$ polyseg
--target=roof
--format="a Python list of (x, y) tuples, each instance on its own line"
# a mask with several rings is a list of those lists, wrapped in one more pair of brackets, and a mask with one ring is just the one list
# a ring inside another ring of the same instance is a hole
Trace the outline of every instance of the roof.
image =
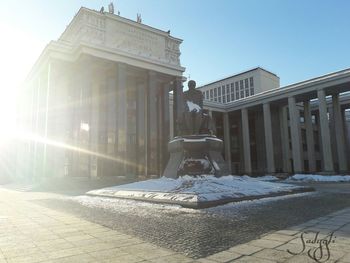
[(259, 66), (237, 73), (236, 73), (227, 77), (221, 78), (223, 79), (216, 80), (206, 84), (199, 87), (198, 88), (198, 89), (203, 88), (210, 85), (223, 81), (228, 79), (242, 75), (259, 69), (264, 71), (277, 77), (278, 79), (278, 76), (274, 73), (263, 68)]
[(107, 17), (121, 21), (125, 23), (133, 24), (134, 25), (145, 29), (162, 35), (166, 35), (173, 39), (178, 41), (180, 42), (184, 41), (182, 39), (171, 36), (168, 32), (148, 25), (143, 23), (139, 23), (131, 19), (120, 16), (113, 13), (110, 13), (106, 11), (102, 13), (99, 11), (84, 7), (81, 7), (75, 15), (59, 38), (60, 40), (65, 35), (75, 21), (75, 19), (80, 13), (84, 11), (94, 13), (97, 15), (102, 16), (107, 16)]

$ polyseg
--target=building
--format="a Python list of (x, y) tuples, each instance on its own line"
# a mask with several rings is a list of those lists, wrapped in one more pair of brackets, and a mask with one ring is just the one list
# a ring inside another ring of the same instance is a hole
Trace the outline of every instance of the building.
[[(204, 107), (214, 119), (218, 128), (217, 136), (223, 139), (225, 147), (224, 155), (233, 174), (260, 174), (287, 173), (324, 173), (329, 174), (349, 172), (350, 162), (349, 148), (350, 142), (349, 124), (350, 84), (350, 68), (283, 87), (274, 86), (277, 82), (278, 78), (275, 74), (269, 73), (275, 79), (270, 82), (259, 82), (257, 78), (253, 78), (253, 87), (262, 87), (262, 92), (255, 91), (254, 95), (246, 93), (246, 98), (237, 100), (237, 95), (230, 101), (213, 97), (209, 94), (219, 94), (220, 88), (222, 97), (225, 86), (227, 95), (227, 90), (234, 83), (241, 81), (250, 83), (251, 71), (246, 71), (244, 77), (239, 74), (200, 87), (205, 97)], [(255, 71), (266, 71), (256, 67)], [(230, 89), (230, 97), (234, 91)]]
[(226, 78), (221, 79), (207, 84), (198, 88), (203, 92), (203, 96), (205, 100), (218, 102), (221, 103), (229, 103), (241, 99), (246, 98), (255, 94), (263, 92), (272, 89), (278, 88), (280, 85), (278, 76), (260, 67), (257, 67), (231, 76)]
[[(34, 181), (49, 177), (80, 176), (92, 178), (113, 176), (148, 177), (161, 174), (168, 160), (167, 142), (176, 135), (176, 121), (181, 111), (184, 67), (180, 64), (180, 45), (183, 40), (173, 37), (167, 32), (142, 24), (140, 20), (133, 21), (114, 14), (81, 8), (58, 40), (49, 42), (32, 69), (22, 90), (18, 111), (18, 123), (22, 141), (17, 145), (17, 176)], [(232, 174), (301, 173), (345, 173), (349, 171), (349, 113), (350, 97), (347, 93), (350, 89), (350, 68), (280, 88), (278, 76), (262, 68), (258, 67), (199, 87), (205, 98), (204, 107), (217, 123), (217, 136), (224, 140), (224, 155)]]
[(182, 86), (182, 76), (185, 69), (180, 63), (180, 45), (183, 40), (173, 37), (167, 32), (142, 24), (140, 20), (134, 21), (109, 12), (100, 12), (82, 7), (58, 39), (48, 44), (33, 67), (21, 92), (18, 122), (23, 139), (18, 146), (18, 155), (17, 175), (35, 180), (47, 177), (74, 176), (99, 177), (117, 175), (130, 176), (160, 174), (167, 161), (167, 145), (169, 138), (169, 91), (177, 94)]

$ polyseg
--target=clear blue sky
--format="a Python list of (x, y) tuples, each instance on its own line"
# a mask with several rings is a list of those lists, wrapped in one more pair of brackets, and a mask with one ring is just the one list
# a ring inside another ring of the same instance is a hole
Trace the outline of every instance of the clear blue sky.
[[(281, 79), (281, 85), (289, 84), (330, 72), (350, 67), (350, 1), (344, 0), (331, 1), (311, 0), (304, 1), (300, 0), (223, 0), (219, 1), (209, 0), (120, 0), (114, 2), (116, 10), (120, 10), (122, 16), (136, 20), (136, 13), (142, 13), (143, 23), (165, 30), (170, 29), (173, 36), (183, 39), (181, 61), (186, 70), (185, 76), (191, 75), (191, 79), (196, 79), (199, 85), (257, 66), (261, 66), (277, 74)], [(21, 60), (21, 54), (26, 53), (28, 61), (26, 68), (34, 62), (43, 47), (52, 39), (57, 39), (81, 6), (99, 10), (103, 4), (106, 9), (109, 1), (96, 1), (68, 0), (54, 1), (42, 0), (20, 1), (8, 1), (0, 0), (0, 23), (9, 30), (16, 29), (14, 34), (24, 31), (30, 40), (35, 42), (35, 48), (25, 48), (17, 54), (15, 50), (4, 50), (13, 55), (14, 63)], [(2, 36), (2, 41), (7, 41), (7, 47), (12, 46), (11, 37)]]

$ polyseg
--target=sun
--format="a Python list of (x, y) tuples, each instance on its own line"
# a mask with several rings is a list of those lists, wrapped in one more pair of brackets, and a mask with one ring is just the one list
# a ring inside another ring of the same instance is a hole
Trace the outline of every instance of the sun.
[(18, 97), (22, 91), (22, 89), (26, 77), (43, 47), (43, 44), (39, 40), (29, 33), (10, 25), (3, 21), (0, 21), (0, 31), (7, 37), (2, 40), (0, 44), (0, 72), (2, 72), (0, 79), (0, 144), (5, 144), (10, 141), (13, 140), (18, 130), (16, 125), (18, 101)]

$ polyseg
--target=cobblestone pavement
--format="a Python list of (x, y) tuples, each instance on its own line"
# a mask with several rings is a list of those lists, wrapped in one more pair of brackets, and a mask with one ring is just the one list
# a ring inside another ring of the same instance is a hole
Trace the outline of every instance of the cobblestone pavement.
[[(62, 197), (58, 195), (45, 193), (24, 193), (0, 189), (0, 262), (153, 262), (316, 262), (307, 253), (323, 262), (350, 262), (350, 207), (303, 223), (296, 226), (286, 227), (277, 231), (272, 231), (257, 239), (235, 246), (230, 247), (218, 253), (212, 254), (205, 258), (195, 259), (176, 252), (172, 249), (162, 248), (134, 235), (125, 234), (125, 231), (115, 230), (97, 223), (92, 222), (64, 211), (48, 208), (38, 204), (38, 200), (56, 199)], [(332, 240), (329, 245), (322, 241), (322, 258), (320, 254), (321, 249), (316, 250), (312, 247), (319, 244), (309, 243), (315, 239), (316, 232), (320, 232), (316, 239), (325, 238), (326, 234)], [(290, 210), (291, 215), (296, 211)], [(304, 243), (306, 248), (302, 251)], [(296, 255), (289, 253), (288, 249)], [(334, 230), (333, 236), (329, 235)], [(245, 221), (244, 216), (240, 220)]]
[(350, 195), (338, 193), (313, 193), (295, 195), (230, 204), (208, 209), (196, 210), (170, 206), (116, 199), (92, 197), (80, 197), (69, 200), (53, 199), (41, 200), (39, 203), (45, 206), (67, 212), (95, 223), (103, 225), (129, 235), (135, 236), (161, 247), (167, 248), (195, 258), (201, 258), (227, 249), (233, 246), (250, 241), (267, 232), (287, 228), (350, 206)]

